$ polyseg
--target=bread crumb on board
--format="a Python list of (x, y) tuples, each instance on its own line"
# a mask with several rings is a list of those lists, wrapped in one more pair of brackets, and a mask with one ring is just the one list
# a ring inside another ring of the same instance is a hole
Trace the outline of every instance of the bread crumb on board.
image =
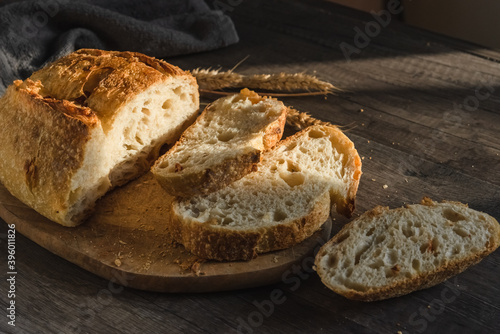
[(114, 262), (114, 264), (118, 267), (120, 267), (122, 263), (120, 259), (116, 258)]
[(387, 189), (388, 187), (387, 183), (386, 185), (385, 183), (383, 186), (383, 189)]

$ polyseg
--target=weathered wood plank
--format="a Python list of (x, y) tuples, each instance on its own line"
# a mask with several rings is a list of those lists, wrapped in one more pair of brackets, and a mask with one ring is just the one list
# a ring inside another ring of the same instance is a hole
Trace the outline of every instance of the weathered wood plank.
[[(363, 157), (363, 175), (358, 194), (356, 215), (376, 205), (398, 206), (419, 201), (422, 196), (468, 202), (471, 207), (500, 218), (500, 118), (500, 53), (409, 27), (394, 21), (348, 64), (339, 47), (341, 42), (353, 43), (354, 27), (363, 27), (372, 16), (320, 1), (296, 2), (274, 0), (243, 3), (229, 13), (235, 20), (241, 39), (239, 44), (211, 52), (169, 59), (185, 69), (221, 66), (228, 70), (246, 56), (251, 56), (237, 69), (244, 73), (317, 71), (319, 76), (349, 91), (338, 96), (284, 99), (286, 103), (324, 120), (343, 125)], [(102, 304), (107, 282), (45, 251), (22, 236), (18, 236), (19, 272), (19, 330), (26, 332), (66, 332), (72, 323), (83, 333), (126, 332), (223, 333), (236, 331), (242, 319), (257, 311), (254, 301), (261, 302), (268, 299), (274, 289), (282, 290), (286, 298), (260, 326), (249, 328), (255, 333), (331, 332), (354, 333), (431, 333), (498, 332), (500, 315), (500, 251), (496, 252), (478, 264), (446, 283), (402, 297), (374, 303), (361, 303), (347, 300), (324, 287), (316, 275), (298, 281), (301, 285), (292, 292), (293, 280), (261, 288), (209, 294), (154, 294), (126, 288)], [(466, 98), (472, 95), (484, 79), (495, 91), (474, 110), (455, 110), (453, 104), (463, 104)], [(335, 216), (335, 230), (349, 220)], [(2, 247), (0, 266), (5, 267), (5, 252)], [(2, 289), (0, 305), (5, 306), (7, 301)], [(2, 321), (0, 331), (9, 332), (10, 328)], [(0, 223), (0, 237), (6, 230), (5, 224)]]

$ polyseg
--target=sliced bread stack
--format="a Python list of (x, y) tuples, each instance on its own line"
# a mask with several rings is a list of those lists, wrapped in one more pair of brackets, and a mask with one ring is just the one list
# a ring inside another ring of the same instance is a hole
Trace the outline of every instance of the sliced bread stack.
[[(338, 212), (350, 217), (354, 209), (355, 197), (361, 173), (361, 161), (353, 143), (336, 127), (321, 125), (309, 127), (278, 143), (274, 148), (263, 151), (260, 163), (251, 168), (237, 168), (240, 173), (227, 172), (228, 178), (222, 177), (216, 179), (192, 177), (204, 181), (190, 182), (190, 176), (183, 178), (181, 173), (187, 169), (195, 174), (204, 174), (203, 170), (217, 170), (229, 161), (239, 164), (239, 157), (252, 150), (265, 150), (278, 141), (271, 136), (272, 140), (265, 140), (268, 133), (281, 134), (284, 124), (278, 114), (278, 101), (260, 97), (254, 93), (245, 91), (235, 96), (218, 100), (206, 110), (199, 121), (188, 130), (176, 146), (157, 162), (153, 172), (164, 188), (173, 195), (190, 195), (173, 201), (171, 223), (175, 232), (175, 238), (193, 253), (202, 258), (220, 260), (249, 260), (261, 253), (290, 247), (302, 241), (319, 229), (329, 216), (331, 204), (335, 204)], [(207, 122), (206, 117), (213, 119), (239, 119), (227, 127), (216, 122)], [(215, 133), (232, 133), (228, 141), (209, 140), (216, 137)], [(208, 155), (198, 164), (198, 157), (193, 157), (201, 150)], [(179, 181), (171, 181), (178, 165)], [(266, 131), (270, 128), (276, 129), (277, 122), (281, 125), (280, 130)], [(260, 113), (271, 115), (263, 118)]]

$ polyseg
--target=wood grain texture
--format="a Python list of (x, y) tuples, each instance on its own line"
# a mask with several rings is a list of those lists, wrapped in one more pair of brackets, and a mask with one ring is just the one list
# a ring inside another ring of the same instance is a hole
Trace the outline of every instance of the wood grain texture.
[[(395, 20), (347, 63), (339, 47), (341, 42), (353, 43), (355, 26), (363, 29), (373, 16), (320, 1), (255, 1), (243, 3), (226, 12), (234, 19), (241, 42), (226, 49), (167, 59), (183, 69), (220, 66), (227, 71), (248, 55), (248, 59), (237, 68), (244, 74), (273, 73), (282, 71), (314, 73), (347, 92), (334, 96), (283, 99), (285, 103), (325, 121), (343, 126), (363, 158), (363, 174), (358, 192), (356, 214), (378, 205), (398, 207), (406, 203), (416, 203), (425, 195), (437, 200), (447, 199), (469, 203), (470, 207), (500, 218), (500, 68), (500, 53), (403, 25)], [(167, 294), (138, 291), (130, 288), (109, 291), (108, 282), (52, 254), (19, 235), (17, 241), (19, 270), (18, 329), (25, 332), (124, 333), (148, 332), (155, 333), (236, 333), (241, 320), (253, 315), (257, 321), (258, 304), (269, 299), (274, 290), (282, 291), (285, 300), (249, 329), (254, 333), (462, 333), (497, 333), (500, 326), (500, 252), (496, 251), (476, 266), (440, 285), (395, 299), (372, 303), (361, 303), (344, 299), (323, 286), (316, 274), (300, 270), (287, 274), (281, 283), (238, 291), (194, 294)], [(455, 108), (471, 97), (484, 78), (495, 91), (475, 108)], [(334, 216), (334, 233), (348, 220)], [(5, 269), (6, 249), (2, 240), (0, 266)], [(0, 306), (4, 307), (7, 301), (2, 285)], [(10, 331), (5, 322), (0, 321), (0, 331)], [(6, 232), (6, 224), (0, 224), (0, 235)]]

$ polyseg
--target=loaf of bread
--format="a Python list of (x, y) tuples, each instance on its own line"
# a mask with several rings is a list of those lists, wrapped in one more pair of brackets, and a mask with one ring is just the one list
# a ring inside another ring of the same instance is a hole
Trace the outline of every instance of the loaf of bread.
[(0, 181), (16, 197), (49, 219), (66, 226), (74, 226), (80, 223), (90, 214), (96, 200), (113, 187), (124, 183), (140, 175), (149, 169), (158, 156), (160, 147), (165, 143), (174, 144), (184, 129), (194, 121), (199, 107), (199, 98), (196, 80), (188, 73), (163, 61), (134, 52), (112, 52), (97, 50), (83, 49), (62, 58), (35, 73), (24, 81), (14, 81), (0, 101), (0, 115), (3, 124), (0, 129)]
[(203, 196), (197, 196), (187, 199), (178, 199), (173, 203), (171, 222), (175, 239), (193, 253), (202, 258), (220, 260), (249, 260), (261, 253), (288, 248), (302, 241), (319, 229), (329, 216), (331, 203), (336, 204), (337, 211), (348, 216), (352, 213), (357, 189), (361, 173), (361, 160), (351, 141), (335, 126), (311, 126), (281, 142), (273, 149), (263, 154), (263, 159), (256, 172), (249, 174), (219, 191)]
[(256, 169), (263, 151), (274, 147), (281, 138), (286, 120), (286, 108), (283, 103), (274, 99), (263, 97), (247, 89), (243, 89), (239, 94), (218, 99), (206, 107), (198, 119), (183, 134), (178, 142), (164, 155), (157, 161), (152, 170), (157, 180), (168, 193), (175, 196), (189, 197), (201, 194), (208, 194), (224, 187)]
[(316, 257), (316, 269), (324, 284), (335, 292), (351, 299), (366, 301), (379, 300), (403, 295), (419, 289), (428, 288), (441, 282), (475, 264), (500, 246), (500, 226), (494, 218), (486, 214), (470, 209), (466, 205), (455, 202), (438, 203), (425, 197), (420, 204), (392, 210), (379, 206), (361, 216), (348, 224), (333, 238), (321, 248)]

